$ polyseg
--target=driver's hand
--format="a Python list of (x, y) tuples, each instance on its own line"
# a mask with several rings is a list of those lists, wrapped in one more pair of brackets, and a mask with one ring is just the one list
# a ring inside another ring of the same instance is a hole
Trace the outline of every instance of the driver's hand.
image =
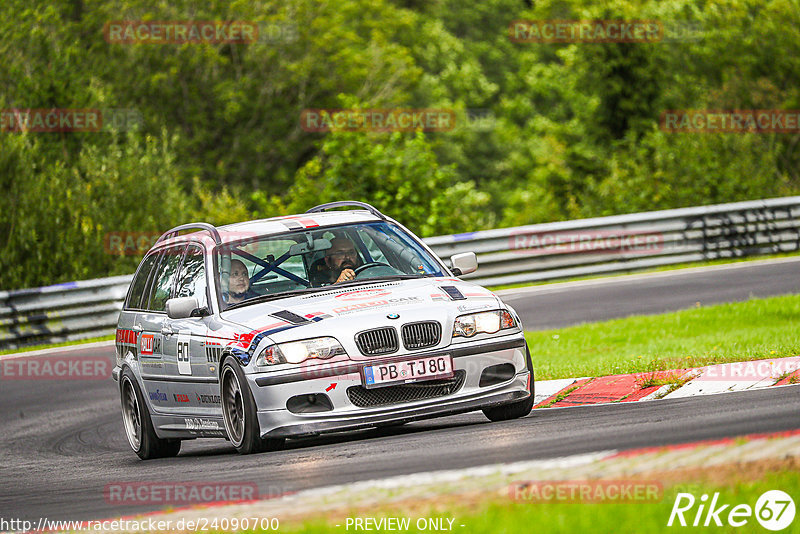
[(355, 273), (353, 269), (343, 269), (335, 283), (338, 283), (355, 279)]

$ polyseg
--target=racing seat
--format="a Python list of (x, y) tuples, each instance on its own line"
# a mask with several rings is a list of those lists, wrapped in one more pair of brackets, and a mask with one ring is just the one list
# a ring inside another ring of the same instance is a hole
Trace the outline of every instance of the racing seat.
[(319, 287), (330, 284), (329, 270), (325, 262), (324, 256), (312, 262), (312, 263), (309, 269), (308, 276), (312, 287)]

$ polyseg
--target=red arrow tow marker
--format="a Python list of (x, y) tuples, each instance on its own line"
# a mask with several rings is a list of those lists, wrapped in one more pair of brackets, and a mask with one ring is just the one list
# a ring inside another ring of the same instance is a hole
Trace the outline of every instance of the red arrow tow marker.
[(336, 388), (337, 383), (332, 383), (326, 388), (326, 392)]

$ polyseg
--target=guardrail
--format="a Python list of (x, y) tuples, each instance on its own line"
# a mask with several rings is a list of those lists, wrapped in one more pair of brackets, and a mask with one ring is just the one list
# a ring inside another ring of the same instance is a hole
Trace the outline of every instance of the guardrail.
[[(800, 250), (800, 196), (540, 224), (428, 238), (424, 241), (444, 260), (454, 253), (473, 251), (478, 255), (480, 270), (463, 278), (488, 286), (535, 282), (591, 275), (627, 272), (667, 265), (721, 258), (732, 258)], [(40, 288), (0, 292), (0, 348), (15, 348), (26, 345), (84, 339), (113, 333), (121, 306), (132, 276), (117, 277), (68, 283)]]

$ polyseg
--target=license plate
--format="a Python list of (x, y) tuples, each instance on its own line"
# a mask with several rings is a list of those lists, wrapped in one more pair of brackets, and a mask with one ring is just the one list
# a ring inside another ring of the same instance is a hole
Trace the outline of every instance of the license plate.
[(450, 355), (438, 355), (428, 357), (406, 360), (401, 360), (366, 366), (362, 368), (363, 385), (367, 388), (374, 388), (397, 384), (454, 377), (452, 358)]

